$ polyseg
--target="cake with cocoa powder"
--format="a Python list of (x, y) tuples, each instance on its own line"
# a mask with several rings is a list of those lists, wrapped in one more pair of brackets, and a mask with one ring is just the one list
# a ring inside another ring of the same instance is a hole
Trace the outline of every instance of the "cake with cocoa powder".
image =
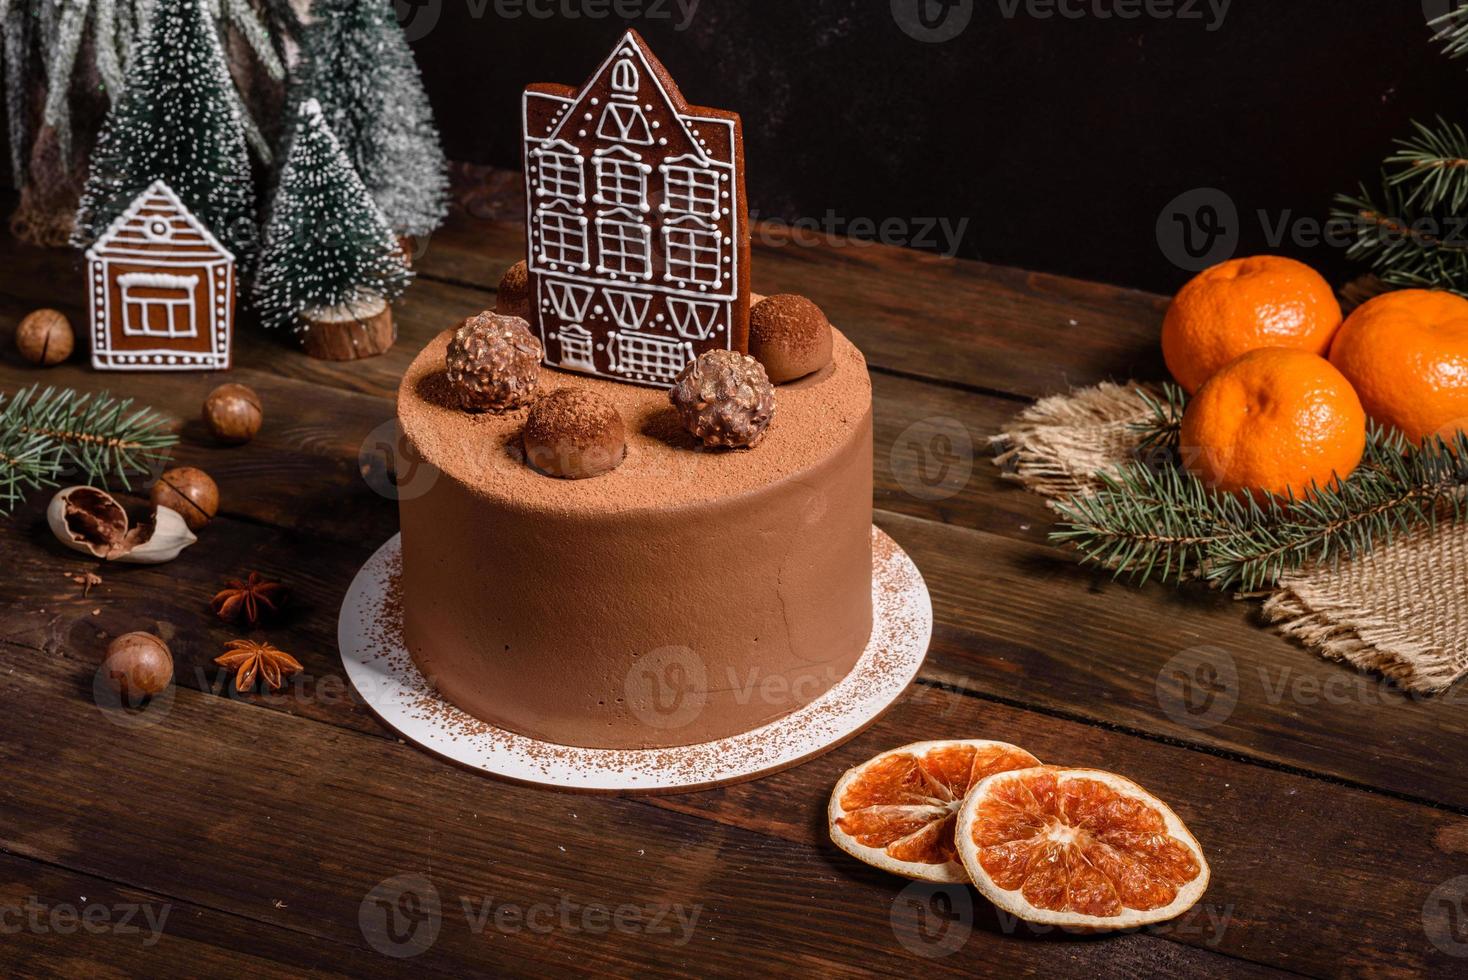
[(429, 344), (409, 367), (398, 392), (402, 460), (433, 475), (414, 477), (400, 498), (404, 641), (418, 668), (446, 699), (477, 718), (509, 731), (563, 745), (630, 749), (690, 745), (751, 731), (809, 704), (847, 676), (863, 653), (872, 630), (872, 424), (870, 380), (863, 357), (812, 302), (796, 296), (774, 297), (753, 308), (757, 345), (751, 343), (750, 256), (740, 119), (732, 113), (690, 105), (636, 32), (629, 31), (584, 86), (532, 85), (523, 102), (528, 252), (502, 279), (495, 312), (470, 317)]
[(777, 389), (776, 417), (756, 449), (705, 449), (683, 426), (664, 391), (544, 368), (540, 380), (542, 394), (569, 387), (594, 391), (616, 406), (625, 422), (626, 454), (617, 468), (585, 480), (555, 479), (526, 464), (521, 438), (531, 409), (473, 415), (459, 408), (443, 370), (449, 332), (429, 344), (407, 371), (397, 398), (404, 453), (438, 469), (431, 483), (420, 476), (400, 501), (405, 639), (418, 668), (451, 703), (496, 726), (558, 744), (627, 748), (690, 744), (751, 730), (809, 703), (846, 675), (863, 651), (871, 629), (872, 426), (870, 381), (861, 352), (837, 332), (830, 366)]

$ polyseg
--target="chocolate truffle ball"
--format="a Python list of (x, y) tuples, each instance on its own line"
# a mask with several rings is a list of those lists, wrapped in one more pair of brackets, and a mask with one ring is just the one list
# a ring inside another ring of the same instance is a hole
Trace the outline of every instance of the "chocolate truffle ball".
[(521, 407), (532, 400), (538, 380), (543, 349), (539, 340), (530, 332), (528, 323), (520, 317), (485, 311), (462, 322), (447, 348), (446, 363), (448, 380), (463, 408), (469, 411), (504, 411)]
[(794, 380), (819, 370), (832, 361), (832, 328), (825, 315), (817, 305), (805, 297), (792, 294), (778, 294), (765, 298), (752, 308), (750, 316), (749, 353), (763, 365), (771, 381), (776, 384)]
[(496, 301), (496, 311), (502, 314), (516, 316), (526, 320), (530, 320), (530, 303), (527, 261), (521, 260), (510, 267), (503, 276), (497, 288)]
[(74, 349), (74, 332), (66, 316), (57, 310), (44, 308), (33, 311), (22, 320), (15, 331), (14, 338), (17, 349), (26, 360), (34, 364), (47, 367), (56, 365), (67, 359)]
[(530, 411), (523, 435), (523, 441), (527, 459), (537, 470), (552, 476), (573, 479), (593, 477), (608, 472), (621, 463), (625, 455), (625, 425), (617, 409), (603, 397), (584, 389), (562, 388), (539, 400)]
[(166, 506), (180, 514), (191, 531), (197, 531), (206, 525), (216, 515), (219, 503), (219, 492), (215, 481), (205, 472), (195, 467), (183, 466), (166, 470), (151, 489), (150, 500), (156, 506)]
[(764, 367), (752, 357), (724, 349), (715, 349), (703, 353), (679, 373), (669, 395), (687, 430), (709, 447), (754, 447), (762, 440), (774, 413), (774, 390)]

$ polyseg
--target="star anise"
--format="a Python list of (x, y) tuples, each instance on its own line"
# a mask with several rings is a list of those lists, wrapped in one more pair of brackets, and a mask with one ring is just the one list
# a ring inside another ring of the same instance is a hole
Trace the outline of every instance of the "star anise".
[(286, 592), (286, 588), (283, 584), (264, 579), (258, 572), (251, 571), (245, 580), (233, 579), (225, 581), (226, 587), (215, 595), (211, 602), (214, 612), (224, 621), (234, 621), (243, 617), (249, 625), (254, 626), (277, 612)]
[(215, 662), (224, 668), (236, 671), (235, 686), (237, 691), (244, 692), (251, 690), (257, 675), (262, 678), (270, 690), (278, 690), (282, 685), (283, 677), (287, 677), (303, 670), (303, 666), (294, 657), (266, 642), (244, 639), (238, 639), (227, 642), (225, 653), (215, 658)]

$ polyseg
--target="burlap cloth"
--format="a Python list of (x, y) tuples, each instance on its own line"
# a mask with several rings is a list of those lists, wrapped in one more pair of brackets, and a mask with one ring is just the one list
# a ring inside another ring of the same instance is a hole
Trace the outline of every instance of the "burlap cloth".
[[(1383, 674), (1408, 691), (1440, 693), (1468, 672), (1468, 522), (1457, 522), (1398, 537), (1354, 559), (1308, 567), (1286, 574), (1265, 598), (1263, 614), (1277, 629), (1320, 654)], [(1043, 399), (1018, 414), (1006, 431), (991, 439), (1004, 474), (1045, 497), (1062, 498), (1096, 490), (1096, 474), (1136, 457), (1137, 434), (1129, 428), (1150, 415), (1136, 388), (1148, 386), (1105, 384)]]

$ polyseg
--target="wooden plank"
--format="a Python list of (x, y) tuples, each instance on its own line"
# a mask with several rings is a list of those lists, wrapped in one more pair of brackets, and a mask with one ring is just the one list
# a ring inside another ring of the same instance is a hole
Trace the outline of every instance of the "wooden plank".
[[(848, 746), (805, 766), (743, 786), (656, 801), (570, 796), (499, 783), (435, 760), (398, 742), (323, 727), (311, 720), (180, 689), (166, 711), (127, 731), (114, 729), (84, 695), (93, 664), (71, 653), (10, 647), (3, 685), (15, 735), (0, 746), (9, 778), (0, 813), (0, 841), (11, 852), (146, 889), (163, 880), (181, 900), (270, 921), (305, 923), (324, 940), (360, 946), (359, 906), (380, 881), (404, 874), (428, 878), (445, 901), (443, 929), (419, 961), (436, 970), (487, 962), (525, 970), (579, 964), (591, 970), (725, 973), (754, 957), (768, 970), (883, 971), (902, 969), (904, 925), (893, 926), (894, 905), (913, 898), (900, 881), (844, 858), (823, 840), (823, 802), (840, 770), (900, 740), (962, 733), (1012, 739), (1050, 760), (1118, 768), (1169, 797), (1202, 841), (1214, 867), (1213, 885), (1196, 914), (1172, 926), (1096, 944), (1014, 943), (1010, 935), (1029, 933), (959, 892), (973, 908), (973, 933), (924, 968), (943, 973), (990, 969), (1077, 975), (1120, 969), (1230, 970), (1247, 966), (1215, 954), (1307, 973), (1362, 970), (1391, 961), (1404, 972), (1452, 966), (1450, 957), (1425, 942), (1416, 921), (1432, 887), (1453, 877), (1459, 859), (1442, 842), (1468, 838), (1468, 818), (944, 692), (906, 703)], [(522, 933), (475, 933), (458, 900), (470, 906), (618, 908), (683, 911), (689, 930), (612, 942), (572, 925), (546, 940)], [(223, 848), (228, 860), (199, 861), (200, 845)], [(1333, 875), (1287, 874), (1288, 867), (1326, 867)], [(1298, 942), (1301, 922), (1311, 923), (1313, 941)]]
[(169, 897), (0, 852), (0, 955), (9, 976), (176, 977), (224, 976), (246, 978), (335, 977), (363, 976), (381, 968), (382, 960), (372, 952), (334, 943), (323, 943), (294, 932), (292, 922), (266, 924)]
[[(839, 238), (818, 244), (759, 244), (754, 251), (754, 287), (761, 292), (801, 292), (818, 302), (879, 369), (975, 388), (1034, 396), (1106, 378), (1162, 377), (1158, 332), (1166, 301), (1156, 295)], [(347, 388), (389, 393), (407, 361), (432, 335), (486, 306), (502, 272), (520, 255), (520, 227), (481, 220), (457, 213), (425, 246), (416, 266), (425, 280), (439, 280), (436, 290), (418, 282), (393, 309), (402, 337), (387, 356), (349, 365), (281, 357), (291, 346), (289, 339), (265, 335), (247, 314), (238, 317), (237, 364), (270, 369)], [(7, 312), (18, 317), (40, 305), (58, 307), (82, 327), (82, 277), (75, 252), (32, 248), (5, 237), (0, 244)]]
[[(1468, 745), (1468, 726), (1456, 696), (1423, 701), (1395, 694), (1372, 678), (1323, 661), (1257, 624), (1255, 607), (1202, 588), (1131, 587), (1075, 563), (1045, 542), (1052, 518), (1040, 500), (1004, 480), (982, 455), (984, 440), (1013, 410), (1012, 402), (877, 374), (876, 503), (881, 510), (983, 533), (952, 533), (936, 524), (882, 517), (882, 523), (913, 554), (934, 592), (942, 631), (923, 675), (993, 697), (1285, 765), (1456, 807), (1468, 807), (1468, 788), (1435, 761), (1447, 747)], [(266, 407), (267, 422), (258, 440), (240, 448), (214, 447), (191, 420), (176, 458), (212, 472), (222, 487), (222, 512), (245, 523), (206, 528), (202, 542), (169, 567), (145, 572), (117, 568), (95, 604), (106, 618), (118, 610), (191, 624), (190, 635), (207, 637), (189, 664), (214, 679), (211, 655), (231, 635), (210, 620), (204, 604), (223, 580), (254, 568), (293, 583), (309, 611), (288, 625), (314, 676), (341, 679), (334, 656), (335, 610), (358, 564), (397, 529), (396, 506), (362, 477), (358, 451), (391, 416), (390, 402), (252, 370), (238, 370), (230, 376), (256, 387)], [(148, 376), (117, 374), (108, 383), (181, 417), (189, 417), (218, 378), (202, 375)], [(1221, 668), (1235, 676), (1228, 715), (1193, 716), (1182, 708), (1187, 671)], [(31, 566), (38, 588), (20, 594), (39, 603), (68, 588), (48, 547)], [(45, 371), (46, 379), (86, 386), (97, 376), (77, 365)], [(40, 372), (0, 364), (0, 386), (19, 385)], [(367, 473), (381, 490), (384, 454), (368, 452)], [(35, 500), (27, 523), (33, 540), (47, 541)], [(1364, 748), (1357, 733), (1364, 728), (1382, 736)], [(304, 547), (315, 557), (307, 570), (295, 557)], [(188, 597), (187, 620), (174, 597)], [(325, 538), (343, 547), (307, 544)], [(354, 712), (343, 723), (364, 724)]]

